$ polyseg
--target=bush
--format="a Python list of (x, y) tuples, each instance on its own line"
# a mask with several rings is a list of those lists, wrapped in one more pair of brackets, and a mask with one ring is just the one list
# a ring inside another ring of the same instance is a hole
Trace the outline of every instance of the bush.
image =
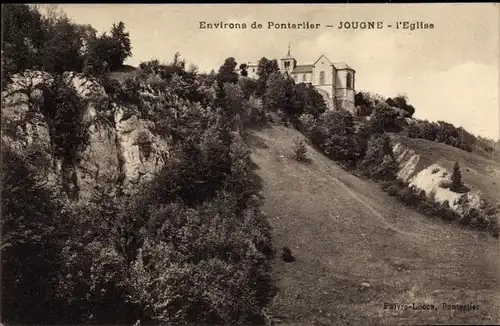
[(402, 120), (399, 116), (398, 112), (390, 107), (386, 104), (378, 104), (375, 108), (372, 114), (371, 114), (368, 126), (370, 134), (380, 134), (386, 132), (399, 132), (402, 128), (401, 124)]
[(149, 133), (143, 130), (137, 135), (137, 138), (135, 143), (139, 146), (139, 150), (142, 156), (143, 157), (147, 160), (148, 160), (153, 150), (152, 145), (152, 141), (150, 136)]
[(226, 193), (221, 193), (216, 199), (195, 209), (190, 209), (180, 204), (173, 203), (154, 214), (149, 226), (144, 244), (132, 266), (132, 276), (130, 280), (134, 301), (141, 305), (156, 322), (178, 323), (215, 324), (221, 323), (230, 324), (253, 323), (260, 318), (261, 308), (267, 303), (270, 284), (270, 269), (263, 248), (270, 247), (270, 239), (264, 218), (256, 207), (249, 206), (239, 214), (235, 198)]
[(462, 183), (460, 167), (458, 163), (459, 162), (455, 162), (453, 168), (452, 174), (451, 177), (451, 181), (452, 183), (450, 189), (453, 191), (457, 191), (462, 187)]
[(332, 135), (325, 140), (322, 146), (322, 148), (327, 155), (331, 158), (338, 161), (354, 161), (358, 159), (361, 155), (361, 149), (359, 148), (357, 140), (352, 136), (346, 136)]
[(406, 102), (408, 102), (408, 98), (404, 95), (399, 95), (396, 97), (391, 99), (391, 98), (386, 99), (386, 103), (391, 106), (400, 109), (404, 110), (406, 116), (410, 117), (414, 114), (415, 110), (415, 108), (411, 105)]
[(398, 186), (394, 185), (392, 185), (385, 189), (385, 190), (390, 196), (394, 197), (398, 195), (400, 190)]
[(429, 122), (426, 120), (419, 120), (415, 119), (408, 128), (407, 133), (409, 138), (420, 138), (432, 141), (437, 141), (470, 152), (472, 151), (478, 140), (475, 136), (465, 130), (461, 127), (457, 128), (452, 124), (442, 121), (438, 121), (438, 123)]
[(302, 114), (299, 118), (300, 124), (300, 128), (299, 128), (305, 136), (309, 138), (312, 142), (314, 144), (318, 146), (322, 143), (322, 138), (318, 133), (317, 121), (315, 117), (311, 114)]
[(293, 140), (294, 144), (293, 151), (293, 158), (298, 161), (301, 162), (306, 162), (307, 160), (307, 155), (306, 157), (307, 149), (306, 144), (303, 138), (294, 138)]
[(263, 127), (269, 122), (269, 118), (266, 112), (263, 107), (261, 100), (253, 96), (243, 102), (243, 112), (241, 116), (241, 121), (242, 119), (243, 126), (251, 128), (254, 127)]
[(445, 221), (453, 222), (457, 222), (462, 225), (476, 228), (486, 231), (495, 237), (499, 237), (499, 230), (497, 220), (498, 209), (490, 205), (483, 201), (479, 208), (470, 207), (469, 198), (465, 195), (461, 196), (456, 204), (462, 208), (462, 213), (457, 212), (451, 208), (449, 203), (446, 199), (442, 204), (436, 201), (434, 192), (431, 192), (429, 197), (425, 197), (425, 191), (411, 187), (406, 183), (399, 180), (385, 181), (381, 186), (383, 191), (387, 192), (391, 196), (396, 198), (406, 205), (417, 209), (421, 213), (431, 218), (438, 217)]
[(295, 261), (295, 257), (292, 254), (292, 252), (290, 248), (286, 246), (282, 248), (282, 256), (281, 256), (283, 261), (288, 262), (293, 262)]
[(458, 163), (459, 162), (455, 162), (453, 168), (452, 177), (451, 175), (451, 180), (454, 186), (458, 186), (462, 184), (461, 178), (461, 174), (460, 167)]
[(385, 135), (381, 136), (374, 136), (368, 141), (366, 153), (362, 160), (358, 164), (358, 168), (365, 174), (377, 180), (394, 180), (398, 166), (393, 156), (392, 148), (389, 137)]

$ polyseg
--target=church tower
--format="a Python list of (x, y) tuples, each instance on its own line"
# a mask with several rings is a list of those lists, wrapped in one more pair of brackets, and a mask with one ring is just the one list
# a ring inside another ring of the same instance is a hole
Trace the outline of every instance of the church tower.
[(290, 48), (290, 44), (288, 47), (288, 52), (285, 58), (280, 59), (280, 69), (282, 73), (286, 73), (290, 74), (295, 68), (297, 64), (297, 62), (291, 55)]

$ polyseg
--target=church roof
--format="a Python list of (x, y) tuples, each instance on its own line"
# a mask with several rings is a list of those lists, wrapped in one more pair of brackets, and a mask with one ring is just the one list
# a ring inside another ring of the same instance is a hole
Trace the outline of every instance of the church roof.
[(340, 70), (346, 69), (353, 70), (354, 70), (354, 69), (345, 63), (343, 62), (337, 62), (333, 64), (335, 68), (335, 69)]
[(313, 70), (313, 65), (297, 65), (293, 71), (291, 72), (294, 73), (311, 73)]
[(323, 54), (314, 62), (313, 66), (317, 64), (316, 63), (320, 61), (320, 59), (324, 58), (325, 59), (331, 64), (332, 64), (330, 60)]

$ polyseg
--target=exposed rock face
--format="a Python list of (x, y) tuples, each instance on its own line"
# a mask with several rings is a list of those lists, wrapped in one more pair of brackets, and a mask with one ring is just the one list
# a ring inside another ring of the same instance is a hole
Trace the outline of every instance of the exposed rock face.
[[(13, 82), (2, 94), (2, 141), (20, 154), (29, 156), (33, 152), (37, 152), (39, 156), (37, 169), (48, 179), (58, 179), (62, 183), (67, 182), (71, 191), (76, 192), (80, 200), (88, 200), (98, 186), (108, 182), (115, 184), (122, 184), (124, 188), (133, 191), (135, 185), (150, 179), (158, 172), (168, 154), (168, 143), (151, 133), (151, 123), (143, 120), (135, 115), (124, 116), (125, 109), (109, 102), (109, 98), (101, 85), (76, 73), (65, 73), (66, 81), (74, 86), (85, 105), (85, 123), (88, 128), (90, 139), (89, 144), (79, 156), (78, 160), (65, 167), (62, 161), (54, 158), (47, 122), (38, 109), (42, 99), (40, 87), (41, 83), (51, 83), (53, 79), (48, 74), (34, 71), (28, 71), (13, 77)], [(145, 144), (136, 141), (142, 133), (142, 139), (147, 138), (150, 144)], [(140, 150), (141, 146), (147, 148), (146, 155)], [(36, 163), (34, 159), (27, 159), (31, 162)]]
[(405, 181), (409, 181), (413, 177), (417, 167), (420, 158), (421, 157), (412, 150), (407, 148), (400, 143), (396, 143), (393, 148), (393, 152), (397, 163), (399, 164), (400, 168), (397, 175), (399, 178)]
[(53, 80), (50, 75), (35, 71), (27, 71), (22, 74), (14, 76), (14, 82), (8, 85), (5, 91), (2, 92), (2, 146), (6, 146), (25, 157), (27, 162), (36, 167), (39, 172), (41, 177), (56, 183), (57, 177), (54, 167), (56, 165), (51, 154), (51, 146), (48, 126), (43, 116), (38, 110), (39, 105), (42, 99), (42, 92), (38, 85), (44, 82), (49, 83)]
[[(450, 190), (451, 180), (450, 179), (452, 172), (436, 163), (425, 166), (422, 166), (420, 156), (414, 151), (408, 148), (400, 143), (396, 143), (393, 148), (393, 153), (400, 168), (397, 174), (398, 178), (406, 182), (420, 190), (424, 190), (428, 196), (432, 194), (438, 202), (448, 201), (452, 209), (459, 213), (463, 213), (465, 209), (473, 207), (478, 208), (481, 203), (481, 194), (477, 191), (470, 191), (465, 194), (456, 193)], [(457, 203), (462, 196), (466, 196), (469, 207), (463, 207)]]
[[(168, 144), (150, 131), (152, 127), (151, 122), (139, 119), (134, 115), (123, 121), (123, 110), (118, 110), (116, 117), (116, 129), (119, 136), (119, 146), (122, 150), (121, 152), (123, 159), (123, 171), (127, 185), (132, 186), (138, 183), (151, 179), (160, 170), (164, 163), (164, 159), (168, 156)], [(147, 137), (147, 142), (141, 142), (140, 136)]]

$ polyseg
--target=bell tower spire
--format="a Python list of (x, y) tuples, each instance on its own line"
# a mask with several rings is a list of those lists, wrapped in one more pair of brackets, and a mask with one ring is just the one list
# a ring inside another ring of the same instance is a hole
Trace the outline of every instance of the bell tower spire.
[(291, 42), (289, 42), (288, 47), (288, 51), (286, 57), (281, 59), (280, 62), (281, 60), (280, 70), (284, 73), (290, 73), (295, 69), (297, 62), (291, 55)]

